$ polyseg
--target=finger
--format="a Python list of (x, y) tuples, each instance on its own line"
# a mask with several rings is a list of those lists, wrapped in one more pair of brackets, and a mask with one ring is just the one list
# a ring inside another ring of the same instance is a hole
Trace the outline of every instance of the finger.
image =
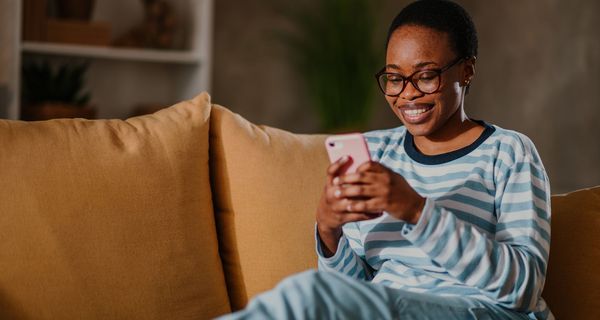
[(343, 200), (341, 196), (343, 187), (341, 186), (332, 186), (328, 185), (327, 188), (326, 194), (328, 203), (333, 207), (334, 207), (336, 202), (344, 201)]
[(359, 172), (381, 172), (385, 171), (385, 167), (381, 164), (378, 162), (373, 161), (369, 161), (362, 164), (358, 167), (356, 171)]
[(386, 210), (386, 206), (384, 201), (380, 198), (369, 197), (359, 198), (360, 197), (352, 198), (338, 198), (336, 197), (329, 202), (329, 209), (338, 214), (357, 213), (361, 213), (376, 214), (382, 212)]
[(377, 214), (382, 212), (386, 209), (382, 206), (382, 202), (376, 198), (370, 198), (363, 200), (351, 200), (347, 199), (345, 204), (346, 208), (345, 212), (355, 212), (371, 214)]
[(348, 213), (343, 215), (342, 222), (343, 223), (353, 222), (369, 220), (375, 219), (381, 217), (382, 213), (371, 214), (367, 213)]
[(355, 184), (367, 184), (374, 183), (377, 179), (373, 173), (367, 172), (355, 172), (357, 173), (346, 174), (335, 179), (334, 185)]
[(344, 214), (353, 211), (351, 207), (348, 206), (349, 202), (349, 200), (347, 199), (334, 197), (334, 198), (330, 200), (329, 204), (329, 208), (334, 212), (338, 214)]
[(348, 166), (350, 165), (352, 160), (349, 157), (345, 156), (339, 159), (330, 165), (327, 170), (328, 179), (328, 183), (331, 184), (333, 179), (341, 174), (342, 170)]
[[(337, 198), (332, 199), (330, 203), (329, 204), (330, 209), (334, 212), (338, 214), (345, 214), (359, 211), (354, 208), (352, 200), (345, 198), (339, 198), (335, 197)], [(361, 213), (366, 213), (364, 212), (360, 212)]]
[(379, 195), (378, 189), (375, 185), (367, 184), (353, 184), (351, 185), (347, 185), (338, 187), (334, 191), (334, 196), (337, 198), (370, 198)]

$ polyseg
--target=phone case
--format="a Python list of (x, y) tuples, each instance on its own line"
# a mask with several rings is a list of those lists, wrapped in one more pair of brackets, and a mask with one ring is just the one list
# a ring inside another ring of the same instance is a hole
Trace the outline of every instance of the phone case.
[(331, 164), (344, 156), (349, 156), (353, 161), (343, 173), (354, 173), (358, 167), (365, 162), (370, 161), (370, 154), (365, 140), (362, 134), (358, 133), (354, 133), (350, 134), (336, 135), (327, 138), (325, 143)]

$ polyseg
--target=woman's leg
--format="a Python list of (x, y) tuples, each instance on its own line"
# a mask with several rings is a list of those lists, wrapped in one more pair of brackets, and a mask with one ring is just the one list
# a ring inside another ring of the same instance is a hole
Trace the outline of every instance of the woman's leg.
[(233, 314), (225, 316), (221, 319), (339, 319), (390, 319), (389, 304), (391, 300), (384, 286), (375, 286), (368, 283), (354, 279), (339, 273), (310, 270), (287, 278), (272, 290), (264, 293), (254, 298), (245, 309)]
[[(499, 310), (493, 310), (482, 304), (459, 297), (446, 298), (431, 295), (414, 293), (357, 280), (339, 273), (331, 272), (307, 271), (284, 280), (274, 289), (258, 296), (250, 302), (246, 308), (233, 314), (224, 316), (221, 320), (232, 319), (387, 319), (515, 319), (512, 313)], [(513, 314), (526, 319), (523, 315)]]

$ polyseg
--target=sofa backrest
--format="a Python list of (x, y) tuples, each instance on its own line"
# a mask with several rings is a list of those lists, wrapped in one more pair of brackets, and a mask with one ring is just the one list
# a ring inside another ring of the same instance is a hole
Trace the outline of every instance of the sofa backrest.
[(551, 223), (552, 231), (550, 256), (545, 287), (543, 295), (557, 319), (600, 319), (600, 308), (597, 303), (600, 299), (600, 186), (593, 188), (581, 190), (562, 195), (553, 195), (552, 200), (552, 214)]
[(325, 181), (328, 160), (324, 148), (324, 136), (293, 134), (282, 130), (252, 124), (241, 117), (220, 106), (213, 106), (211, 117), (210, 150), (211, 176), (216, 218), (218, 227), (221, 256), (224, 265), (232, 308), (239, 309), (245, 305), (248, 298), (273, 287), (286, 276), (311, 268), (316, 268), (316, 258), (314, 248), (314, 231), (316, 207)]
[(208, 95), (204, 94), (152, 115), (125, 120), (54, 120), (42, 122), (0, 121), (0, 319), (207, 319), (230, 311), (223, 272), (219, 257), (209, 181), (208, 160), (208, 134), (210, 103)]

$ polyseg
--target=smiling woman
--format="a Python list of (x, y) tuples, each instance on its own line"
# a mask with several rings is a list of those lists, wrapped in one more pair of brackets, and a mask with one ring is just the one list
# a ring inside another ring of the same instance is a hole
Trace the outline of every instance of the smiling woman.
[[(464, 97), (467, 87), (474, 75), (475, 57), (456, 52), (451, 42), (450, 34), (428, 27), (408, 25), (403, 25), (394, 30), (389, 39), (386, 60), (386, 74), (403, 80), (402, 74), (411, 74), (410, 85), (404, 85), (395, 92), (389, 87), (385, 88), (386, 99), (394, 112), (415, 138), (415, 144), (423, 153), (430, 154), (449, 152), (469, 145), (482, 133), (483, 127), (470, 120), (464, 112)], [(418, 83), (429, 83), (424, 89)]]
[(467, 117), (463, 100), (474, 77), (477, 52), (477, 35), (469, 14), (457, 4), (443, 0), (420, 0), (404, 8), (393, 21), (389, 30), (385, 68), (375, 76), (390, 108), (404, 126), (364, 133), (372, 160), (359, 166), (355, 173), (343, 173), (348, 161), (345, 157), (329, 165), (327, 181), (316, 213), (315, 239), (320, 270), (289, 277), (273, 290), (255, 298), (246, 308), (230, 318), (318, 319), (322, 318), (363, 319), (547, 319), (553, 317), (541, 294), (545, 278), (550, 242), (550, 188), (545, 169), (532, 141), (522, 134)]

